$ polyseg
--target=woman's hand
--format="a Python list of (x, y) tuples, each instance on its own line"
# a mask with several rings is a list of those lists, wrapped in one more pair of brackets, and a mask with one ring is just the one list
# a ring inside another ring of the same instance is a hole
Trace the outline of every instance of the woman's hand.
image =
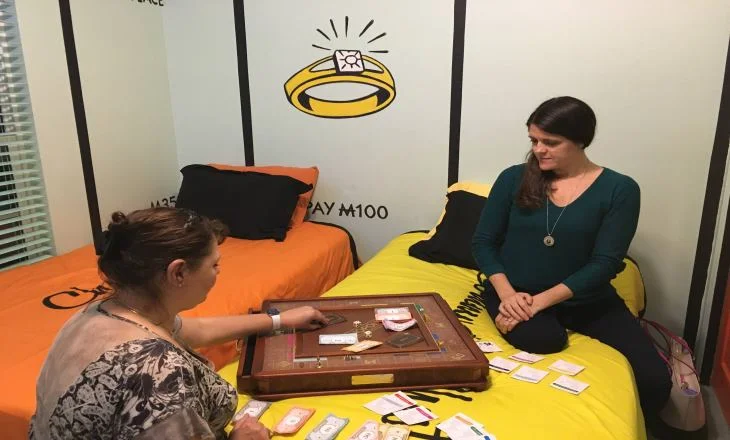
[(504, 315), (501, 313), (497, 315), (494, 321), (497, 328), (502, 334), (508, 333), (514, 329), (517, 324), (520, 322), (512, 318)]
[(266, 440), (270, 439), (271, 435), (270, 431), (256, 419), (248, 415), (244, 415), (241, 419), (236, 422), (228, 438), (230, 440)]
[(533, 301), (533, 297), (527, 293), (521, 292), (517, 292), (501, 299), (501, 303), (499, 307), (500, 313), (517, 321), (520, 322), (529, 320), (534, 314), (532, 307)]
[(323, 326), (327, 324), (325, 316), (318, 310), (309, 306), (304, 306), (282, 312), (280, 315), (281, 321), (283, 327), (309, 329), (315, 329)]

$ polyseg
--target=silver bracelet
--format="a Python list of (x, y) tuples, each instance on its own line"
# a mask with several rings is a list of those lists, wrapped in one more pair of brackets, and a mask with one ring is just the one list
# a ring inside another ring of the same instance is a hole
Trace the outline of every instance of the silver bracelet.
[(280, 315), (270, 315), (271, 319), (272, 319), (273, 325), (272, 330), (275, 330), (273, 331), (280, 329), (281, 325), (281, 319)]

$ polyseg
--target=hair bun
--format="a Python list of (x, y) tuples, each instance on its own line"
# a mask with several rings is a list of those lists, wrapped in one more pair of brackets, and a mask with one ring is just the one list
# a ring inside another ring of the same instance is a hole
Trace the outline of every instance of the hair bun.
[(111, 231), (118, 230), (122, 227), (126, 226), (129, 222), (128, 218), (122, 211), (117, 211), (111, 214), (111, 221), (108, 226), (108, 230)]

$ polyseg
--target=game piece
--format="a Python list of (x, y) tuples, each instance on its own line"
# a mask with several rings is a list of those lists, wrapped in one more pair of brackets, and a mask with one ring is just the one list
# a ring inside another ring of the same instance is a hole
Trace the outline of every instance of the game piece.
[(416, 402), (409, 398), (405, 393), (398, 391), (398, 392), (378, 398), (364, 405), (368, 409), (375, 412), (380, 415), (384, 415), (416, 405)]
[(401, 348), (409, 346), (419, 342), (423, 340), (423, 337), (419, 335), (411, 333), (399, 333), (389, 338), (386, 342), (392, 346), (397, 348)]
[(306, 436), (306, 440), (333, 440), (339, 433), (349, 422), (349, 418), (340, 418), (330, 413)]
[(370, 338), (372, 337), (372, 331), (368, 331), (370, 330), (364, 332), (365, 337), (369, 339)]
[(358, 342), (358, 338), (356, 333), (349, 333), (345, 334), (319, 334), (319, 345), (350, 345), (354, 344)]
[(477, 341), (478, 346), (482, 352), (487, 353), (501, 352), (502, 350), (499, 346), (491, 342), (485, 341)]
[(437, 416), (423, 406), (416, 406), (414, 407), (394, 412), (393, 414), (401, 420), (408, 425), (417, 424), (426, 421), (432, 420), (438, 418)]
[(242, 418), (244, 415), (248, 415), (257, 419), (259, 419), (263, 412), (270, 407), (271, 403), (257, 400), (251, 399), (244, 406), (244, 407), (235, 414), (231, 422), (235, 422)]
[(378, 433), (379, 423), (375, 421), (371, 420), (367, 420), (364, 424), (353, 433), (347, 440), (378, 440)]
[(497, 356), (490, 360), (489, 368), (497, 371), (505, 373), (509, 373), (519, 366), (518, 362), (511, 361), (498, 356)]
[(385, 328), (389, 330), (398, 332), (403, 331), (415, 325), (418, 322), (414, 319), (403, 321), (398, 321), (387, 319), (382, 321)]
[(570, 376), (574, 376), (581, 372), (585, 367), (561, 360), (559, 360), (548, 366), (548, 369)]
[(405, 440), (409, 437), (410, 429), (403, 426), (389, 426), (384, 436), (384, 440)]
[(279, 434), (292, 434), (297, 432), (307, 421), (314, 413), (315, 409), (296, 407), (292, 407), (274, 427), (273, 431)]
[(366, 341), (361, 341), (357, 343), (347, 347), (341, 349), (344, 350), (356, 353), (381, 345), (382, 345), (382, 342), (370, 340), (364, 340)]
[(360, 326), (361, 325), (361, 321), (357, 321), (357, 320), (353, 322), (353, 323), (356, 328)]
[(335, 313), (325, 313), (325, 317), (327, 324), (328, 325), (332, 325), (344, 322), (347, 320), (342, 315)]
[(377, 321), (388, 320), (408, 320), (413, 318), (411, 314), (407, 307), (391, 307), (389, 308), (376, 308), (374, 312), (375, 312), (375, 318)]
[(520, 380), (532, 383), (539, 383), (548, 373), (548, 371), (541, 370), (537, 369), (527, 366), (523, 366), (509, 377)]
[(509, 356), (509, 358), (518, 361), (532, 364), (541, 360), (544, 359), (544, 356), (528, 353), (524, 351), (519, 352), (519, 353)]
[(586, 389), (589, 385), (588, 383), (582, 382), (570, 377), (563, 375), (550, 384), (552, 386), (560, 390), (565, 391), (577, 395)]

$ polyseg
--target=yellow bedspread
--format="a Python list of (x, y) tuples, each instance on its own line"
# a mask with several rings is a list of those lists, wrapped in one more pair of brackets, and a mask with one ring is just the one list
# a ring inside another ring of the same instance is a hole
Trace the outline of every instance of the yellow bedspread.
[[(633, 439), (646, 440), (644, 424), (631, 369), (624, 357), (611, 348), (583, 335), (571, 333), (568, 347), (561, 353), (550, 355), (532, 366), (544, 370), (555, 360), (561, 359), (587, 367), (574, 378), (591, 384), (584, 392), (577, 396), (552, 388), (549, 384), (560, 376), (552, 371), (538, 385), (519, 381), (490, 369), (490, 387), (484, 392), (468, 392), (453, 390), (431, 390), (406, 393), (436, 414), (439, 419), (411, 427), (411, 438), (433, 439), (447, 437), (435, 428), (439, 422), (461, 412), (484, 424), (486, 429), (500, 440), (519, 439)], [(324, 296), (438, 291), (454, 310), (473, 288), (477, 272), (448, 265), (427, 263), (408, 256), (408, 247), (426, 236), (422, 233), (411, 233), (398, 237), (366, 264), (328, 292)], [(370, 393), (288, 399), (274, 403), (261, 418), (262, 423), (271, 428), (292, 406), (315, 408), (316, 413), (293, 438), (302, 439), (329, 413), (350, 419), (349, 423), (339, 435), (338, 440), (345, 440), (368, 419), (386, 423), (400, 423), (393, 415), (381, 417), (362, 406), (385, 393)], [(489, 358), (499, 355), (505, 357), (517, 352), (502, 338), (485, 311), (481, 310), (471, 323), (464, 322), (479, 339), (493, 341), (505, 350), (501, 353), (489, 354)], [(643, 306), (643, 285), (636, 267), (630, 263), (614, 282), (618, 289), (632, 297), (630, 307), (635, 312)], [(221, 369), (222, 376), (235, 385), (236, 363)], [(239, 409), (250, 397), (242, 395), (239, 400)]]

